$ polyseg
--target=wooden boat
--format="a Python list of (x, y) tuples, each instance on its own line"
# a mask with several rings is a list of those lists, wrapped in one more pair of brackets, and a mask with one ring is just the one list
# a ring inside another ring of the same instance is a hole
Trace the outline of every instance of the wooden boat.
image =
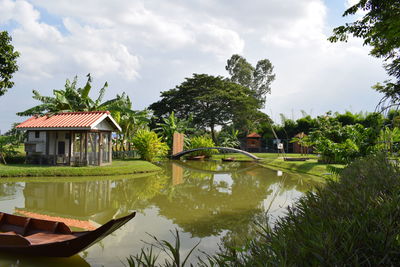
[(0, 213), (0, 252), (11, 253), (21, 255), (53, 257), (69, 257), (87, 248), (110, 234), (133, 218), (136, 214), (134, 211), (132, 214), (118, 219), (111, 220), (102, 226), (92, 231), (80, 231), (74, 232), (65, 224), (61, 222), (37, 219), (4, 213)]
[(284, 161), (305, 161), (309, 159), (310, 158), (292, 158), (286, 157), (285, 156)]
[(195, 156), (189, 157), (186, 159), (191, 160), (204, 160), (206, 156), (204, 155), (198, 155), (200, 156)]
[(233, 157), (230, 157), (226, 158), (222, 158), (222, 161), (225, 161), (230, 162), (235, 161), (235, 158)]

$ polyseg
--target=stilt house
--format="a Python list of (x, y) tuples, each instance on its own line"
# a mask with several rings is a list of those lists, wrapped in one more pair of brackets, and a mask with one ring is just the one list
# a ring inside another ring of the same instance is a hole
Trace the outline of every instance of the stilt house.
[(18, 129), (27, 131), (27, 138), (25, 142), (25, 150), (27, 157), (27, 163), (36, 164), (61, 165), (75, 165), (79, 166), (92, 165), (104, 165), (111, 164), (112, 160), (112, 138), (111, 133), (122, 130), (118, 124), (117, 124), (108, 111), (93, 111), (91, 112), (68, 112), (51, 115), (39, 116), (32, 117), (17, 126)]

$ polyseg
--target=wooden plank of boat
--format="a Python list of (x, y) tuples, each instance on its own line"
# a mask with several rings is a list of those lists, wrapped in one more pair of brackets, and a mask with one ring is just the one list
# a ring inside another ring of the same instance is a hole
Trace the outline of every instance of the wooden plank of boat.
[(285, 157), (284, 160), (287, 161), (305, 161), (309, 159), (310, 158), (291, 158)]
[(206, 156), (204, 155), (198, 155), (200, 156), (195, 156), (189, 157), (186, 159), (191, 160), (204, 160)]
[(0, 252), (13, 253), (20, 255), (42, 256), (51, 257), (69, 257), (85, 249), (99, 241), (119, 228), (133, 218), (136, 213), (134, 213), (121, 218), (111, 220), (102, 226), (94, 230), (90, 231), (72, 232), (68, 226), (61, 222), (51, 221), (13, 215), (5, 213), (0, 213)]
[(235, 161), (235, 158), (233, 157), (230, 157), (226, 158), (222, 158), (222, 161)]

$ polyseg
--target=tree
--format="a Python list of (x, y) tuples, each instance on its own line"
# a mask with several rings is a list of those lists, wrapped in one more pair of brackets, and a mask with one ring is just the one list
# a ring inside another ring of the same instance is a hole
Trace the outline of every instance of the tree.
[(13, 136), (0, 136), (0, 157), (4, 164), (8, 164), (6, 162), (6, 157), (11, 156), (17, 154), (17, 152), (16, 150), (19, 144), (18, 140)]
[[(364, 39), (364, 45), (369, 45), (373, 48), (370, 53), (374, 56), (380, 58), (384, 58), (385, 62), (385, 68), (390, 76), (392, 76), (397, 80), (393, 82), (389, 80), (384, 82), (384, 85), (380, 84), (375, 85), (374, 89), (385, 94), (384, 98), (380, 102), (383, 108), (389, 108), (394, 105), (397, 106), (400, 104), (400, 18), (400, 5), (399, 0), (360, 0), (357, 4), (353, 5), (344, 12), (343, 16), (352, 15), (359, 11), (364, 11), (365, 15), (356, 21), (351, 23), (347, 23), (343, 26), (339, 26), (333, 30), (333, 35), (328, 39), (332, 42), (343, 41), (347, 41), (349, 35)], [(391, 103), (386, 103), (388, 101)]]
[(13, 45), (11, 44), (12, 38), (8, 35), (7, 31), (2, 31), (0, 34), (0, 96), (4, 95), (8, 89), (12, 88), (14, 84), (11, 80), (14, 74), (18, 69), (16, 60), (19, 56), (19, 52), (15, 51)]
[(173, 111), (178, 119), (189, 119), (191, 115), (193, 118), (193, 125), (198, 128), (203, 129), (209, 128), (214, 142), (216, 142), (215, 130), (216, 126), (226, 125), (234, 120), (237, 113), (248, 114), (257, 111), (259, 104), (250, 89), (235, 83), (229, 81), (219, 76), (217, 77), (205, 74), (193, 74), (193, 78), (188, 78), (180, 85), (173, 89), (161, 93), (161, 100), (150, 105), (150, 109), (154, 111), (154, 115), (163, 118), (168, 117)]
[[(130, 150), (130, 143), (127, 141), (132, 138), (139, 130), (143, 130), (148, 128), (148, 124), (150, 121), (150, 115), (148, 110), (132, 110), (132, 103), (129, 97), (124, 93), (121, 95), (117, 95), (116, 99), (112, 99), (103, 103), (102, 106), (108, 109), (113, 117), (120, 126), (122, 130), (117, 135), (118, 137), (117, 142), (122, 150), (126, 151), (126, 143), (128, 143), (127, 149)], [(116, 148), (118, 151), (118, 144)]]
[(172, 149), (173, 143), (173, 136), (175, 132), (181, 133), (184, 134), (188, 131), (193, 131), (196, 129), (191, 128), (190, 125), (193, 119), (190, 116), (188, 120), (184, 119), (178, 119), (175, 115), (173, 111), (168, 117), (164, 118), (162, 118), (163, 122), (161, 123), (157, 123), (158, 128), (154, 129), (156, 131), (160, 133), (164, 140), (171, 149)]
[(271, 62), (267, 59), (259, 60), (257, 63), (255, 68), (243, 57), (234, 53), (231, 58), (227, 60), (226, 70), (228, 71), (231, 77), (230, 80), (233, 82), (249, 88), (253, 91), (254, 95), (260, 102), (261, 106), (263, 106), (265, 102), (265, 98), (266, 94), (271, 92), (271, 84), (275, 79), (275, 75), (273, 72), (274, 67)]
[(17, 115), (22, 116), (42, 115), (49, 113), (67, 112), (84, 111), (92, 111), (103, 110), (112, 103), (112, 101), (102, 102), (106, 89), (108, 86), (107, 81), (99, 91), (99, 95), (95, 101), (89, 95), (92, 88), (91, 83), (92, 79), (89, 73), (87, 76), (87, 82), (83, 88), (77, 88), (77, 78), (76, 75), (72, 82), (68, 79), (66, 81), (64, 90), (53, 90), (53, 97), (49, 96), (42, 96), (37, 90), (33, 90), (33, 98), (43, 103), (22, 112), (17, 113)]

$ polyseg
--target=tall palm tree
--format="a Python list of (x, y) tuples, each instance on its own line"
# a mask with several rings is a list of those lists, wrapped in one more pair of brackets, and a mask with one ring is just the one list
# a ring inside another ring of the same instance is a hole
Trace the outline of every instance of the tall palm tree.
[(102, 103), (105, 91), (108, 86), (107, 81), (99, 91), (99, 94), (96, 100), (91, 99), (89, 95), (92, 88), (91, 84), (92, 80), (90, 74), (88, 74), (85, 86), (81, 88), (77, 88), (77, 76), (75, 76), (72, 82), (67, 78), (64, 89), (60, 90), (53, 90), (53, 96), (42, 96), (37, 90), (33, 90), (33, 98), (43, 103), (22, 112), (17, 113), (17, 115), (22, 116), (42, 115), (47, 114), (63, 112), (88, 111), (105, 110), (106, 106), (112, 103), (109, 101)]
[(118, 135), (118, 143), (119, 147), (123, 150), (130, 149), (130, 145), (127, 140), (131, 139), (138, 130), (147, 128), (148, 124), (150, 121), (150, 114), (148, 110), (132, 110), (132, 103), (129, 97), (124, 93), (121, 95), (117, 95), (116, 98), (111, 100), (104, 103), (114, 118), (121, 127), (122, 131)]

